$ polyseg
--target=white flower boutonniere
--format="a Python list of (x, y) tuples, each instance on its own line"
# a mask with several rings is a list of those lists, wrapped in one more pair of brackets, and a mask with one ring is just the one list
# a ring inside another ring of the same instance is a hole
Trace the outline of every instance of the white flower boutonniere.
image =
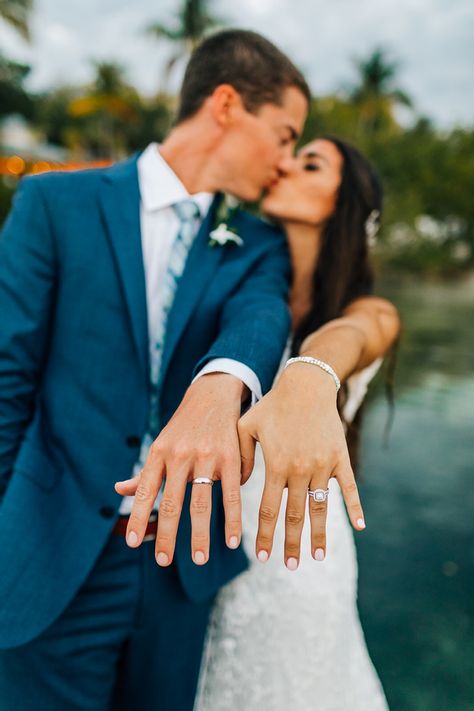
[(214, 226), (210, 234), (209, 246), (213, 247), (217, 245), (222, 246), (228, 243), (233, 243), (241, 247), (244, 243), (243, 239), (239, 236), (237, 229), (231, 224), (240, 207), (240, 202), (233, 196), (225, 193), (216, 211)]
[(210, 232), (210, 238), (209, 245), (212, 246), (218, 245), (223, 246), (229, 242), (233, 242), (239, 246), (243, 246), (243, 241), (241, 237), (235, 232), (230, 230), (226, 223), (221, 223), (215, 229)]

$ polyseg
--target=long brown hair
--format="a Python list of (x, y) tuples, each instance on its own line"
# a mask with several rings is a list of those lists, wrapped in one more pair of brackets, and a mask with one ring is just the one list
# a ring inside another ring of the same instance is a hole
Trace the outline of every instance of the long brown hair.
[[(310, 308), (297, 326), (292, 341), (292, 355), (297, 355), (305, 338), (330, 320), (340, 317), (345, 307), (356, 298), (372, 294), (374, 286), (374, 274), (369, 257), (368, 237), (366, 223), (374, 209), (381, 215), (383, 195), (382, 183), (373, 166), (355, 147), (336, 137), (324, 136), (324, 140), (333, 143), (343, 157), (342, 174), (334, 212), (327, 222), (322, 233), (320, 253), (312, 278), (312, 291)], [(361, 411), (359, 410), (352, 424), (346, 423), (348, 444), (352, 465), (356, 468), (357, 460)], [(341, 413), (347, 394), (347, 388), (341, 388), (337, 406)]]

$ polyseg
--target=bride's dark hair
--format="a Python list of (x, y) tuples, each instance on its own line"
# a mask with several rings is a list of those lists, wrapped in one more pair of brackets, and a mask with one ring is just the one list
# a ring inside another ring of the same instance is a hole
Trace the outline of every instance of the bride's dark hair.
[[(297, 355), (305, 338), (330, 320), (340, 317), (344, 308), (356, 298), (372, 294), (374, 285), (374, 273), (369, 259), (368, 238), (366, 222), (375, 209), (381, 216), (383, 194), (382, 183), (376, 171), (366, 158), (354, 147), (342, 140), (332, 136), (320, 137), (330, 142), (337, 148), (343, 158), (341, 179), (334, 212), (327, 222), (323, 230), (319, 255), (312, 279), (311, 306), (296, 328), (292, 343), (292, 355)], [(347, 426), (347, 437), (352, 466), (357, 467), (358, 436), (361, 414), (360, 409), (352, 424)], [(338, 400), (339, 411), (342, 411), (347, 392), (346, 388), (341, 388)]]

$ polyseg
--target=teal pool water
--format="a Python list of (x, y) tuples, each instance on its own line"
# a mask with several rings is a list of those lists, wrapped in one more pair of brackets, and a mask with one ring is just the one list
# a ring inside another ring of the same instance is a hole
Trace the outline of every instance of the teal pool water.
[(387, 410), (379, 377), (367, 407), (362, 436), (361, 491), (367, 522), (366, 532), (356, 535), (360, 570), (359, 607), (369, 649), (383, 683), (392, 711), (474, 711), (474, 284), (470, 282), (451, 284), (387, 284), (383, 291), (400, 309), (404, 324), (404, 334), (400, 350), (396, 382), (396, 412), (388, 450), (382, 444)]

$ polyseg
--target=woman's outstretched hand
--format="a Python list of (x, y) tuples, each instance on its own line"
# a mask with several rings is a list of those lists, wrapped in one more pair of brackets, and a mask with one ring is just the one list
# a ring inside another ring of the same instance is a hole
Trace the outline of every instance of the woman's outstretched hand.
[(326, 553), (326, 529), (327, 501), (319, 502), (308, 496), (308, 490), (327, 489), (330, 477), (334, 477), (338, 480), (353, 527), (357, 530), (365, 529), (364, 516), (353, 471), (351, 466), (342, 422), (336, 406), (336, 387), (331, 377), (317, 367), (303, 363), (294, 363), (283, 372), (273, 389), (255, 406), (241, 418), (238, 425), (242, 462), (242, 484), (248, 479), (253, 468), (255, 447), (257, 440), (262, 447), (265, 464), (265, 483), (259, 514), (259, 523), (256, 544), (256, 556), (264, 563), (271, 554), (274, 534), (284, 488), (288, 487), (288, 495), (285, 522), (285, 564), (292, 571), (299, 565), (301, 536), (308, 502), (311, 527), (311, 550), (315, 560), (323, 560)]

